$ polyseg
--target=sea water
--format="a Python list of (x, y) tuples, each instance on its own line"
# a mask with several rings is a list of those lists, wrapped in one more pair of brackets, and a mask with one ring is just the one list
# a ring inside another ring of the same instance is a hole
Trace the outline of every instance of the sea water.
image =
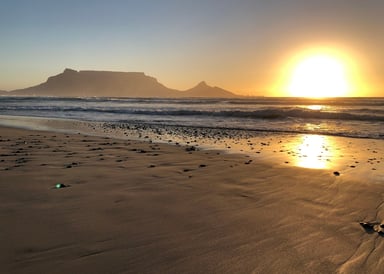
[(321, 99), (286, 98), (271, 98), (265, 97), (237, 99), (200, 99), (196, 98), (186, 99), (126, 98), (67, 98), (45, 97), (15, 97), (1, 96), (0, 101), (0, 115), (67, 119), (94, 122), (105, 122), (111, 125), (116, 124), (120, 125), (139, 124), (160, 127), (165, 126), (195, 128), (204, 128), (216, 130), (238, 130), (252, 132), (316, 134), (359, 138), (384, 139), (384, 98), (343, 98)]

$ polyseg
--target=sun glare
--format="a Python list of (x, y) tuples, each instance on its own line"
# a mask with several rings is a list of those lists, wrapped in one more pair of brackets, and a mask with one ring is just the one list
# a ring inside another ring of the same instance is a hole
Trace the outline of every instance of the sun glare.
[(296, 160), (296, 165), (300, 167), (306, 168), (319, 169), (325, 169), (330, 168), (331, 164), (330, 160), (335, 156), (333, 150), (332, 144), (326, 136), (314, 135), (304, 135), (301, 141), (297, 147), (298, 152), (298, 156)]
[(335, 57), (319, 54), (317, 55), (309, 56), (298, 62), (298, 64), (294, 67), (288, 89), (290, 95), (298, 97), (310, 97), (314, 98), (333, 97), (347, 96), (350, 89), (346, 74), (346, 71), (342, 62)]

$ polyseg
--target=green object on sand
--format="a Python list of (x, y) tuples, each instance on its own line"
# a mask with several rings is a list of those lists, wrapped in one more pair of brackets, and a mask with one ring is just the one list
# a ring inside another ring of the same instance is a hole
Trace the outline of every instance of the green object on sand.
[(56, 184), (55, 186), (57, 189), (66, 187), (64, 184), (60, 183)]

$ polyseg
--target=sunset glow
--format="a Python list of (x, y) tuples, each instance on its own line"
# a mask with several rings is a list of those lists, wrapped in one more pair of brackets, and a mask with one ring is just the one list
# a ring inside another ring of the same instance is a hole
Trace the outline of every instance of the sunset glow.
[(331, 43), (318, 45), (314, 43), (289, 50), (281, 59), (279, 66), (279, 74), (270, 92), (272, 96), (291, 97), (322, 98), (331, 97), (355, 97), (368, 96), (376, 88), (374, 83), (367, 73), (368, 69), (366, 60), (362, 54), (344, 45)]
[(311, 97), (315, 98), (328, 97), (334, 97), (347, 96), (350, 90), (349, 84), (347, 78), (346, 71), (343, 64), (340, 61), (333, 57), (325, 55), (316, 55), (305, 58), (297, 64), (292, 73), (291, 81), (288, 88), (290, 95), (298, 97)]
[(49, 77), (59, 74), (66, 68), (89, 71), (142, 72), (154, 78), (167, 88), (184, 91), (203, 81), (241, 96), (288, 97), (382, 97), (384, 88), (384, 59), (382, 27), (384, 19), (380, 12), (384, 7), (384, 1), (373, 1), (372, 5), (357, 1), (329, 1), (262, 1), (207, 1), (118, 1), (112, 4), (108, 1), (96, 1), (92, 5), (85, 1), (34, 1), (21, 0), (22, 4), (17, 1), (5, 1), (0, 12), (0, 30), (3, 48), (0, 52), (0, 91), (10, 91), (32, 87), (45, 82)]
[(350, 1), (323, 0), (235, 1), (115, 0), (109, 1), (63, 0), (0, 0), (0, 197), (1, 273), (221, 273), (384, 273), (384, 27), (384, 0)]

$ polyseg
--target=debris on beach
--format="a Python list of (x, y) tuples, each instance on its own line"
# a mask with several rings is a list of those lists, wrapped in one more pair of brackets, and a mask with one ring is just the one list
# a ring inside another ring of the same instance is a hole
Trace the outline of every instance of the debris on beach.
[(332, 173), (336, 176), (340, 176), (340, 172), (336, 171)]
[(57, 183), (55, 186), (56, 189), (65, 188), (65, 187), (69, 187), (69, 185), (66, 185), (61, 183)]
[(375, 222), (359, 222), (359, 223), (364, 229), (367, 233), (370, 233), (377, 232), (379, 235), (384, 236), (384, 224), (383, 224), (379, 222), (373, 221)]

